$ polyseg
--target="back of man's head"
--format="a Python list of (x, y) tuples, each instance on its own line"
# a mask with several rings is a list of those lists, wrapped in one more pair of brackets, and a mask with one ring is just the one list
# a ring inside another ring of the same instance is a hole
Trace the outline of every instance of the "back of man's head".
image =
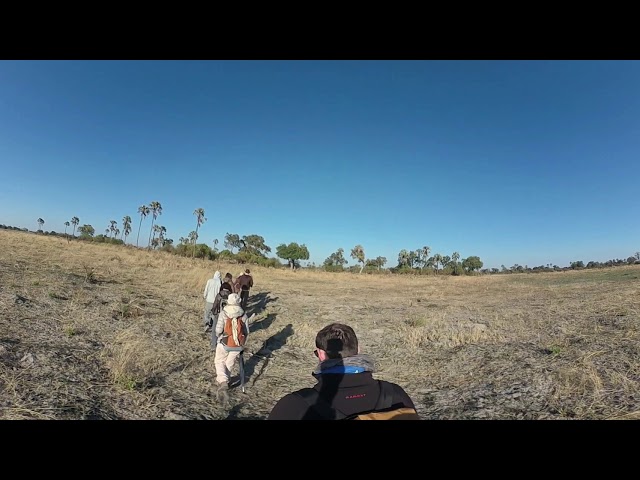
[(354, 330), (349, 325), (338, 323), (333, 323), (326, 326), (317, 333), (315, 342), (317, 348), (325, 351), (329, 358), (343, 358), (353, 356), (358, 354), (358, 340)]
[(250, 269), (247, 269), (243, 272), (247, 275), (250, 275)]

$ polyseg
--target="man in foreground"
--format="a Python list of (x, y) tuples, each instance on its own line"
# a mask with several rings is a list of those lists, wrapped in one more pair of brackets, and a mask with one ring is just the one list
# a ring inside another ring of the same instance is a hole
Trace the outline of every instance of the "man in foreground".
[(266, 420), (331, 420), (351, 418), (368, 419), (419, 420), (414, 404), (406, 392), (399, 385), (373, 378), (374, 365), (370, 356), (359, 353), (358, 340), (354, 331), (349, 325), (334, 323), (325, 327), (317, 333), (315, 342), (316, 346), (314, 353), (318, 358), (320, 363), (312, 375), (318, 380), (317, 384), (312, 388), (305, 388), (286, 395), (277, 402)]

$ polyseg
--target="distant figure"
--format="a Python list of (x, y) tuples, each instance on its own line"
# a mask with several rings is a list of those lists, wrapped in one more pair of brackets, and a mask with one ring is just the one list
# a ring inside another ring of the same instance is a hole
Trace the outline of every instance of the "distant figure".
[(231, 273), (226, 273), (223, 280), (222, 287), (220, 288), (225, 288), (231, 292), (232, 293), (236, 293), (234, 284), (233, 279)]
[(233, 366), (243, 349), (249, 333), (249, 320), (246, 314), (240, 305), (240, 298), (238, 294), (233, 293), (228, 296), (227, 304), (220, 313), (215, 328), (215, 333), (217, 340), (214, 363), (216, 372), (216, 380), (218, 388), (218, 398), (225, 395)]
[(246, 269), (241, 275), (237, 277), (236, 284), (238, 285), (238, 289), (241, 299), (241, 306), (245, 311), (247, 308), (247, 304), (249, 296), (250, 290), (253, 286), (253, 279), (250, 273), (250, 269)]
[(314, 355), (319, 359), (319, 365), (312, 374), (317, 380), (317, 384), (312, 388), (305, 388), (286, 395), (277, 402), (266, 420), (325, 420), (358, 419), (418, 420), (419, 416), (411, 399), (401, 386), (394, 383), (373, 379), (374, 364), (370, 356), (359, 353), (358, 340), (354, 331), (350, 326), (339, 323), (331, 323), (316, 334)]
[(213, 305), (220, 290), (221, 284), (221, 275), (219, 271), (216, 271), (213, 277), (207, 281), (204, 291), (203, 295), (205, 300), (204, 315), (204, 326), (206, 327), (210, 322), (210, 317)]

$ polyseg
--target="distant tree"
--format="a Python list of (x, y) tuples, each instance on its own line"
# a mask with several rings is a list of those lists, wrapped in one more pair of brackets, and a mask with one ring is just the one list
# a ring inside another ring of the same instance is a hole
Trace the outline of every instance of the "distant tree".
[(127, 215), (128, 216), (124, 216), (122, 220), (123, 224), (123, 230), (124, 242), (126, 245), (126, 241), (128, 236), (131, 232), (131, 221), (132, 221), (131, 217)]
[(570, 268), (573, 269), (579, 269), (584, 268), (584, 264), (583, 261), (575, 261), (570, 263)]
[(216, 252), (217, 250), (217, 246), (219, 242), (220, 241), (216, 238), (213, 239), (213, 244), (214, 246), (213, 251)]
[(77, 216), (73, 216), (71, 220), (71, 224), (74, 226), (73, 231), (73, 236), (75, 239), (75, 232), (76, 228), (79, 223), (79, 219)]
[(114, 233), (114, 239), (118, 239), (117, 238), (120, 233), (120, 229), (119, 228), (115, 228)]
[(167, 233), (166, 227), (160, 225), (156, 225), (157, 227), (158, 239), (158, 243), (160, 246), (164, 246), (166, 242), (166, 231)]
[(150, 213), (150, 209), (149, 207), (145, 205), (141, 205), (138, 209), (138, 213), (140, 214), (141, 218), (140, 217), (139, 229), (137, 237), (136, 246), (139, 246), (139, 238), (141, 227), (142, 220)]
[(460, 254), (457, 252), (453, 252), (452, 256), (451, 257), (452, 262), (456, 263), (458, 262), (460, 258)]
[(351, 251), (350, 256), (354, 259), (361, 263), (360, 272), (358, 273), (362, 273), (363, 267), (364, 269), (365, 259), (365, 253), (363, 247), (360, 245), (356, 245)]
[(342, 248), (338, 248), (338, 250), (325, 259), (323, 265), (326, 267), (335, 267), (344, 268), (342, 267), (349, 262), (343, 257), (344, 251)]
[[(200, 225), (201, 225), (207, 220), (205, 217), (205, 212), (203, 208), (198, 208), (194, 210), (193, 214), (196, 215), (197, 219), (197, 224), (195, 232), (196, 232), (196, 239), (197, 237), (197, 233)], [(194, 242), (192, 253), (192, 259), (195, 255), (195, 244)]]
[(309, 252), (305, 244), (300, 245), (295, 242), (293, 242), (288, 245), (284, 244), (279, 245), (276, 250), (277, 257), (287, 260), (289, 264), (291, 269), (293, 270), (297, 261), (302, 260), (309, 260)]
[(442, 261), (443, 257), (441, 254), (437, 253), (433, 255), (433, 262), (435, 266), (436, 274), (439, 272), (439, 265)]
[(425, 268), (427, 265), (428, 260), (431, 249), (429, 246), (423, 246), (421, 252), (421, 257), (422, 261), (421, 264), (421, 268)]
[(110, 234), (110, 238), (114, 235), (117, 228), (117, 221), (113, 220), (110, 220), (110, 225), (109, 230)]
[(409, 252), (405, 249), (403, 249), (399, 252), (398, 257), (398, 266), (399, 268), (406, 267), (410, 266), (410, 256)]
[(631, 257), (628, 257), (627, 262), (629, 265), (635, 264), (636, 260), (637, 259), (633, 256), (629, 256)]
[(197, 232), (193, 231), (191, 231), (188, 236), (189, 240), (189, 241), (191, 244), (195, 244), (197, 240), (198, 236)]
[(234, 234), (226, 233), (225, 237), (224, 238), (224, 246), (230, 250), (232, 254), (234, 252), (233, 251), (236, 247), (239, 251), (243, 244), (238, 234)]
[(64, 223), (65, 227), (64, 234), (65, 238), (67, 236), (66, 231), (67, 231), (67, 227), (70, 226), (70, 222), (69, 221), (65, 221)]
[(263, 237), (255, 234), (251, 234), (242, 237), (240, 241), (242, 245), (240, 249), (241, 252), (246, 252), (252, 255), (255, 255), (266, 258), (266, 254), (271, 252), (271, 248), (264, 243), (265, 242)]
[(159, 201), (152, 201), (149, 205), (150, 211), (152, 215), (152, 221), (148, 247), (149, 246), (150, 248), (152, 238), (152, 234), (154, 233), (153, 227), (154, 223), (158, 216), (162, 214), (162, 207)]
[(462, 267), (469, 272), (473, 272), (472, 271), (481, 269), (483, 265), (483, 263), (478, 256), (471, 256), (465, 259), (464, 259), (462, 263)]
[(85, 224), (78, 228), (78, 232), (80, 233), (81, 237), (88, 238), (93, 237), (95, 233), (95, 229), (91, 225)]
[(42, 218), (38, 218), (37, 221), (37, 222), (39, 225), (39, 230), (42, 230), (42, 226), (43, 226), (45, 222)]
[(638, 259), (640, 262), (640, 252), (636, 252), (634, 255), (637, 261)]
[(440, 261), (442, 268), (445, 268), (451, 264), (452, 260), (452, 258), (451, 257), (447, 255), (443, 255), (442, 257), (441, 255)]
[(367, 258), (365, 267), (372, 267), (377, 268), (379, 271), (383, 265), (387, 262), (387, 258), (379, 256), (374, 259), (368, 259)]

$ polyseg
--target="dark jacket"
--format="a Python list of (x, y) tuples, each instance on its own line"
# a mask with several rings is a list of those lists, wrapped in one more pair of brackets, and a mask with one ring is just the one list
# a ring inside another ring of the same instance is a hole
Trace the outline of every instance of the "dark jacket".
[[(323, 368), (319, 368), (313, 375), (319, 382), (313, 387), (324, 401), (344, 414), (349, 415), (374, 410), (380, 394), (380, 386), (379, 381), (373, 378), (372, 369), (367, 369), (359, 373), (322, 373)], [(327, 420), (299, 394), (303, 390), (298, 390), (283, 397), (278, 401), (268, 416), (267, 420)], [(393, 407), (400, 407), (415, 408), (414, 404), (403, 388), (390, 382), (386, 382), (393, 387)], [(357, 357), (365, 357), (363, 354)], [(332, 362), (335, 366), (335, 361), (327, 361)], [(348, 359), (344, 359), (346, 364)]]
[(211, 311), (212, 315), (217, 317), (223, 307), (223, 302), (226, 302), (228, 295), (232, 293), (231, 288), (228, 282), (224, 282), (226, 283), (222, 283), (219, 293), (217, 294), (214, 302), (212, 306)]
[(251, 275), (243, 274), (238, 277), (237, 278), (237, 285), (239, 285), (239, 289), (237, 290), (248, 290), (253, 287), (253, 280)]

